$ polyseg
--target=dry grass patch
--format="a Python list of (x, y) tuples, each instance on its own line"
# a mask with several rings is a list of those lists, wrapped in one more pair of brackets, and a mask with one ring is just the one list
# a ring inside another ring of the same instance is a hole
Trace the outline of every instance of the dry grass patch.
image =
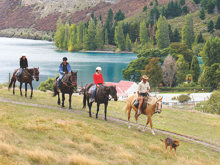
[(103, 165), (103, 163), (97, 160), (88, 158), (89, 157), (84, 156), (80, 154), (75, 154), (77, 155), (70, 155), (68, 158), (68, 164), (71, 165)]
[(53, 130), (52, 126), (49, 126), (45, 124), (39, 123), (37, 123), (33, 122), (35, 123), (30, 122), (28, 123), (24, 126), (23, 127), (24, 130), (30, 131), (43, 132), (47, 132), (49, 130)]
[(95, 146), (100, 147), (106, 144), (106, 142), (98, 137), (91, 134), (84, 134), (84, 136), (82, 137), (84, 137), (86, 142), (90, 142), (94, 144)]
[(150, 150), (154, 152), (165, 153), (166, 152), (165, 149), (164, 149), (160, 146), (154, 144), (150, 144), (149, 147)]
[(97, 151), (93, 144), (89, 143), (83, 143), (85, 144), (80, 144), (79, 148), (81, 152), (89, 154), (96, 154), (97, 152)]
[(1, 141), (0, 142), (0, 152), (6, 155), (13, 155), (18, 153), (18, 151), (17, 147), (16, 147), (13, 145), (7, 144)]
[(74, 142), (70, 139), (64, 139), (63, 144), (69, 147), (74, 148), (78, 148), (79, 146), (79, 144), (75, 142)]
[(60, 161), (60, 159), (56, 154), (51, 152), (51, 151), (39, 149), (35, 149), (34, 151), (25, 151), (25, 153), (30, 160), (36, 163), (51, 163), (58, 162), (59, 159)]

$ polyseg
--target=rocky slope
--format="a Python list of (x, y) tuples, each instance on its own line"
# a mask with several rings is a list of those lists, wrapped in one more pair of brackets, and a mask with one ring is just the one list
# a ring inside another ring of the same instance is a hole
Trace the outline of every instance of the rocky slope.
[[(12, 28), (13, 29), (19, 29), (23, 28), (28, 29), (33, 29), (37, 31), (54, 31), (56, 27), (56, 23), (59, 17), (60, 18), (65, 21), (70, 20), (73, 22), (77, 23), (81, 21), (87, 21), (90, 17), (91, 12), (94, 12), (95, 17), (101, 14), (104, 20), (107, 14), (107, 12), (111, 7), (114, 13), (120, 9), (125, 13), (126, 17), (131, 17), (141, 12), (144, 5), (147, 5), (149, 9), (150, 7), (149, 5), (152, 0), (0, 0), (0, 30)], [(186, 0), (187, 5), (191, 11), (195, 11), (197, 8), (190, 0)], [(166, 4), (170, 0), (159, 1), (159, 4)]]

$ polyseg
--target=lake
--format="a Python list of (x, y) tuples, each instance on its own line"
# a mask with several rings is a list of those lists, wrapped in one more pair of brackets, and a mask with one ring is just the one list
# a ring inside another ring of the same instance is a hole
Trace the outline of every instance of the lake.
[[(1, 66), (0, 83), (8, 82), (9, 73), (13, 73), (14, 69), (19, 68), (19, 59), (22, 53), (26, 53), (28, 61), (29, 68), (36, 67), (40, 67), (40, 81), (45, 81), (50, 77), (54, 78), (57, 73), (58, 75), (58, 68), (64, 56), (67, 57), (73, 71), (78, 71), (78, 86), (85, 85), (88, 83), (93, 82), (93, 73), (95, 72), (95, 68), (98, 66), (102, 67), (102, 71), (103, 77), (105, 82), (118, 82), (123, 79), (122, 72), (121, 74), (122, 69), (126, 68), (129, 62), (137, 58), (136, 54), (132, 54), (100, 53), (95, 53), (73, 52), (62, 52), (58, 51), (52, 42), (35, 40), (22, 39), (8, 38), (0, 38), (0, 58)], [(34, 79), (33, 83), (35, 90), (39, 86), (40, 82), (36, 82)]]

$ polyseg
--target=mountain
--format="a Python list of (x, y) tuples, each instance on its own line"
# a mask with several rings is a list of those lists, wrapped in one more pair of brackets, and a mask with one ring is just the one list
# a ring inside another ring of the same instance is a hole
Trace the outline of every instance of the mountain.
[[(115, 14), (120, 8), (127, 18), (134, 16), (142, 11), (142, 10), (145, 5), (151, 8), (150, 3), (153, 0), (0, 0), (0, 30), (9, 29), (31, 29), (34, 31), (55, 31), (56, 27), (56, 21), (60, 18), (64, 21), (70, 21), (76, 23), (81, 21), (85, 22), (89, 19), (92, 12), (94, 12), (94, 15), (97, 16), (102, 15), (104, 21), (110, 7)], [(190, 11), (194, 11), (199, 8), (190, 0), (186, 0), (186, 3)], [(159, 2), (159, 6), (161, 4), (167, 4), (170, 0), (164, 0)]]

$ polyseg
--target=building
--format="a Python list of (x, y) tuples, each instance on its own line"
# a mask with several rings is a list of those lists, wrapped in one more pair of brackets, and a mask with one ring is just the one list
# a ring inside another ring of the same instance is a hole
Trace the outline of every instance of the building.
[(128, 81), (121, 81), (118, 83), (110, 82), (106, 82), (105, 85), (108, 86), (116, 86), (117, 94), (119, 98), (119, 100), (124, 100), (129, 96), (136, 93), (138, 88), (138, 84), (134, 82)]

